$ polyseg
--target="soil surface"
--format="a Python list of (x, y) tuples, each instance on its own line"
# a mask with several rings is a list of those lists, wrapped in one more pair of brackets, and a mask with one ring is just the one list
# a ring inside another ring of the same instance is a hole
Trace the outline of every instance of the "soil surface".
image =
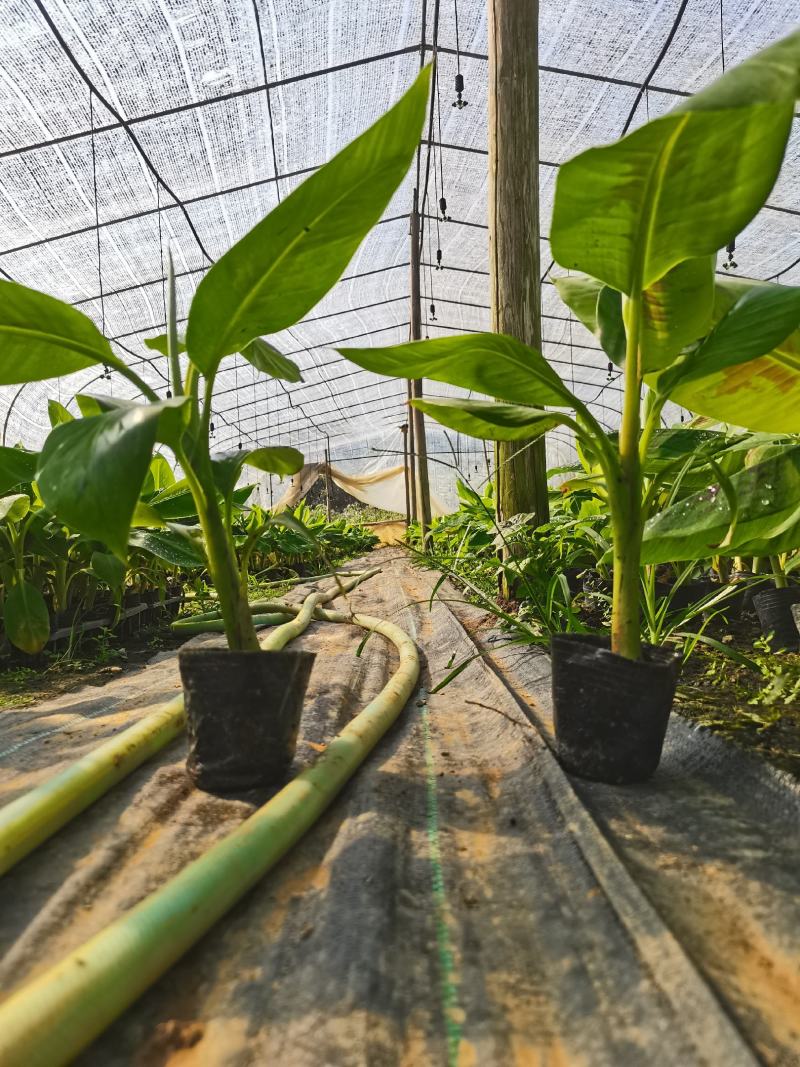
[(800, 783), (800, 653), (792, 652), (771, 653), (764, 647), (759, 626), (754, 616), (744, 616), (740, 621), (725, 627), (710, 627), (707, 633), (754, 661), (758, 669), (739, 664), (721, 653), (700, 645), (685, 664), (676, 697), (675, 710), (695, 725), (713, 732), (792, 776)]
[[(769, 834), (743, 830), (712, 849), (697, 823), (689, 835), (683, 809), (676, 833), (658, 798), (666, 783), (657, 778), (651, 792), (619, 791), (628, 804), (595, 810), (594, 799), (568, 779), (504, 682), (478, 657), (439, 694), (430, 690), (476, 647), (447, 604), (429, 600), (437, 576), (413, 569), (394, 549), (372, 554), (384, 571), (349, 596), (352, 607), (393, 620), (415, 637), (424, 659), (421, 683), (396, 725), (304, 840), (206, 936), (77, 1059), (88, 1067), (242, 1067), (283, 1061), (292, 1067), (412, 1065), (556, 1065), (681, 1067), (800, 1062), (798, 975), (800, 891), (796, 795), (762, 804)], [(182, 738), (137, 770), (0, 880), (0, 987), (7, 993), (50, 966), (159, 886), (250, 814), (267, 796), (216, 797), (193, 790), (184, 772), (185, 743)], [(141, 672), (34, 706), (0, 713), (0, 804), (39, 784), (179, 690), (175, 655), (163, 652)], [(317, 654), (302, 720), (296, 767), (304, 766), (384, 684), (398, 662), (393, 647), (373, 636), (357, 658), (362, 633), (346, 625), (314, 624), (297, 644)], [(720, 811), (734, 824), (735, 795), (718, 797), (712, 823), (720, 831)], [(690, 769), (665, 792), (694, 794), (697, 772)], [(718, 974), (726, 960), (739, 979), (735, 997)], [(695, 758), (702, 768), (708, 740), (693, 732)], [(653, 885), (668, 887), (682, 905), (669, 909)], [(637, 865), (619, 846), (626, 836), (636, 841)], [(534, 662), (536, 677), (547, 678), (547, 658)], [(690, 812), (703, 823), (702, 804)]]
[(34, 656), (16, 655), (0, 662), (0, 721), (5, 710), (24, 707), (88, 686), (104, 686), (121, 675), (140, 671), (158, 652), (177, 648), (184, 641), (170, 630), (170, 620), (165, 618), (162, 622), (145, 627), (123, 638), (112, 636), (101, 639), (87, 637), (71, 657), (67, 657), (61, 652), (47, 652)]

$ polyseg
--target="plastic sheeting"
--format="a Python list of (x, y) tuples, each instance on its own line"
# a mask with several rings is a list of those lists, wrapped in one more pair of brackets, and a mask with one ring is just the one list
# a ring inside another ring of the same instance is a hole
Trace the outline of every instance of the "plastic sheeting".
[[(363, 474), (346, 474), (335, 466), (323, 464), (306, 464), (291, 480), (287, 489), (274, 506), (273, 511), (278, 513), (292, 507), (304, 498), (320, 477), (324, 477), (327, 468), (331, 478), (336, 485), (355, 499), (369, 506), (396, 513), (401, 516), (405, 514), (406, 479), (403, 465), (392, 467)], [(439, 518), (450, 510), (435, 495), (431, 493), (431, 515)]]
[[(39, 0), (80, 67), (128, 123), (162, 181), (154, 179), (129, 133), (90, 92), (34, 0), (0, 0), (0, 268), (4, 275), (73, 302), (103, 327), (117, 349), (163, 395), (167, 387), (165, 361), (143, 346), (143, 338), (162, 331), (164, 319), (164, 256), (170, 247), (177, 262), (181, 316), (209, 261), (188, 226), (185, 210), (209, 256), (217, 257), (311, 172), (379, 116), (411, 82), (420, 64), (423, 0), (381, 4), (363, 0)], [(406, 414), (404, 383), (380, 378), (347, 364), (333, 350), (338, 343), (385, 344), (407, 340), (409, 327), (408, 216), (416, 174), (414, 168), (334, 289), (302, 323), (270, 339), (301, 365), (304, 381), (291, 386), (259, 376), (239, 358), (224, 361), (214, 414), (219, 448), (281, 441), (301, 449), (309, 461), (321, 460), (327, 443), (337, 465), (380, 449), (384, 466), (398, 462), (388, 451)], [(489, 327), (486, 210), (487, 49), (485, 0), (426, 0), (425, 59), (429, 59), (438, 8), (439, 96), (433, 146), (422, 146), (422, 173), (431, 161), (425, 224), (422, 308), (425, 335), (441, 336)], [(681, 0), (540, 0), (542, 267), (551, 262), (546, 237), (558, 164), (587, 146), (616, 138), (678, 15)], [(635, 114), (633, 125), (663, 111), (719, 74), (725, 61), (729, 66), (794, 28), (798, 6), (785, 0), (689, 0), (677, 31)], [(769, 204), (737, 240), (738, 273), (800, 284), (800, 231), (797, 196), (800, 173), (800, 139), (797, 121), (782, 175)], [(596, 341), (568, 314), (551, 285), (544, 283), (544, 353), (605, 426), (617, 425), (621, 394), (616, 370), (609, 377)], [(61, 381), (27, 385), (8, 414), (15, 388), (0, 389), (0, 427), (8, 415), (5, 440), (38, 447), (48, 430), (45, 399), (51, 395), (74, 409), (75, 390), (100, 388), (128, 397), (132, 388), (115, 376), (106, 384), (91, 369)], [(431, 425), (428, 445), (446, 492), (452, 492), (455, 473), (484, 478), (481, 446), (453, 440)], [(549, 434), (550, 464), (562, 464), (573, 455), (568, 435)], [(468, 108), (451, 108), (458, 43)], [(436, 204), (444, 191), (451, 221), (436, 221)], [(458, 391), (433, 383), (430, 395), (452, 395)], [(435, 270), (437, 248), (442, 248), (442, 270)]]

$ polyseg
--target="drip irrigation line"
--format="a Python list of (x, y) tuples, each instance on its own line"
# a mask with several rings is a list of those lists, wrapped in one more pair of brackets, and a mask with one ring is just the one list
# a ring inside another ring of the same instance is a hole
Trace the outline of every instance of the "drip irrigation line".
[[(438, 63), (437, 52), (439, 25), (440, 0), (434, 0), (434, 20), (432, 40), (432, 61), (434, 65), (434, 77), (432, 81), (428, 123), (428, 141), (432, 140), (435, 102), (435, 76)], [(419, 246), (421, 250), (424, 246), (425, 226), (425, 210), (428, 194), (432, 147), (428, 144), (426, 155), (424, 184), (423, 184), (419, 201), (420, 223), (420, 233)], [(418, 176), (417, 189), (419, 189), (419, 160), (422, 148), (422, 142), (418, 149)], [(425, 47), (423, 38), (423, 55)]]
[[(327, 424), (333, 426), (340, 422), (351, 422), (356, 414), (363, 414), (364, 418), (374, 414), (387, 415), (393, 412), (407, 407), (405, 394), (394, 394), (399, 397), (396, 401), (390, 396), (376, 398), (371, 401), (359, 400), (352, 404), (339, 404), (335, 407), (316, 412), (318, 416), (340, 416), (329, 420)], [(302, 418), (285, 420), (281, 423), (281, 431), (290, 433), (302, 428)], [(617, 384), (618, 375), (610, 381), (601, 384), (597, 397), (605, 391), (621, 394), (622, 390)], [(575, 377), (575, 386), (584, 389), (592, 389), (598, 387), (598, 382)], [(365, 389), (382, 386), (382, 382), (373, 386), (356, 386), (351, 389), (341, 391), (340, 396), (345, 396), (354, 393), (362, 394)], [(257, 411), (252, 414), (243, 416), (242, 424), (246, 425), (249, 421), (257, 421), (260, 417)], [(428, 399), (451, 399), (448, 395), (431, 393)], [(551, 362), (570, 367), (569, 363), (564, 360), (551, 360)], [(368, 403), (374, 406), (360, 413), (357, 409), (366, 407)], [(606, 405), (602, 405), (609, 410), (617, 410)], [(388, 408), (383, 401), (390, 401)]]
[(194, 238), (203, 255), (212, 263), (213, 259), (206, 249), (193, 223), (186, 207), (161, 176), (128, 122), (97, 88), (74, 54), (50, 16), (41, 0), (34, 0), (35, 5), (64, 53), (80, 77), (103, 105), (118, 121), (137, 149), (145, 165), (155, 180), (159, 182), (181, 211)]
[(461, 60), (461, 56), (459, 32), (458, 9), (458, 0), (454, 0), (454, 14), (455, 30), (456, 52), (457, 73), (460, 74), (461, 70), (460, 64)]
[[(289, 357), (322, 348), (333, 347), (347, 341), (371, 336), (375, 333), (385, 332), (389, 329), (395, 328), (395, 326), (404, 327), (408, 323), (399, 323), (366, 331), (335, 340), (327, 341), (286, 352), (282, 354)], [(138, 336), (147, 331), (137, 330), (112, 336), (108, 341), (120, 343), (120, 339)], [(157, 329), (166, 327), (165, 322), (150, 325), (149, 329)], [(151, 360), (147, 357), (137, 357), (138, 362), (150, 364)], [(178, 318), (178, 323), (187, 322), (186, 317)]]

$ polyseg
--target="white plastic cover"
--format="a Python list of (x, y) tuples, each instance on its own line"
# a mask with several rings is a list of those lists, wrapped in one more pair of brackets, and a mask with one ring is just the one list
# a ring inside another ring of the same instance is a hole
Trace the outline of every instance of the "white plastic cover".
[[(0, 269), (3, 275), (73, 302), (102, 326), (117, 348), (161, 394), (167, 387), (165, 361), (142, 345), (164, 327), (164, 254), (171, 247), (179, 270), (179, 300), (182, 311), (208, 263), (171, 193), (181, 200), (206, 251), (216, 258), (315, 168), (387, 110), (419, 70), (423, 6), (427, 11), (425, 59), (429, 59), (437, 7), (441, 128), (436, 116), (429, 177), (423, 275), (424, 333), (435, 336), (489, 328), (486, 198), (487, 63), (486, 0), (402, 0), (386, 5), (365, 0), (0, 0)], [(358, 471), (370, 457), (395, 466), (402, 451), (398, 427), (405, 419), (405, 384), (354, 369), (331, 346), (349, 339), (375, 345), (407, 340), (409, 319), (408, 218), (415, 175), (413, 167), (379, 224), (363, 243), (339, 284), (303, 322), (271, 339), (303, 369), (304, 381), (293, 386), (263, 378), (240, 358), (224, 361), (214, 422), (218, 447), (282, 441), (302, 449), (310, 461), (321, 460), (327, 443), (336, 465)], [(557, 165), (577, 151), (616, 137), (679, 12), (680, 0), (540, 0), (542, 226), (547, 235)], [(723, 60), (730, 65), (793, 29), (800, 11), (795, 0), (692, 0), (637, 112), (634, 126), (720, 74)], [(740, 274), (800, 284), (800, 139), (797, 120), (783, 172), (766, 208), (737, 240)], [(617, 425), (620, 394), (616, 371), (607, 381), (606, 360), (592, 337), (566, 313), (551, 285), (543, 285), (545, 353), (606, 426)], [(0, 389), (0, 426), (5, 425), (5, 442), (39, 446), (48, 432), (47, 396), (72, 406), (75, 390), (107, 388), (127, 397), (133, 390), (115, 376), (108, 385), (92, 369), (58, 381)], [(487, 472), (483, 447), (428, 425), (434, 489), (451, 500), (455, 466), (479, 482)], [(63, 47), (126, 120), (162, 181), (155, 179), (128, 133), (88, 89)], [(456, 8), (467, 108), (451, 108), (456, 67)], [(553, 466), (573, 455), (567, 434), (548, 436)], [(442, 183), (452, 221), (434, 221)], [(425, 383), (430, 395), (451, 395), (448, 387)], [(551, 262), (546, 236), (542, 239), (542, 269)], [(442, 270), (434, 270), (437, 246), (442, 250)]]

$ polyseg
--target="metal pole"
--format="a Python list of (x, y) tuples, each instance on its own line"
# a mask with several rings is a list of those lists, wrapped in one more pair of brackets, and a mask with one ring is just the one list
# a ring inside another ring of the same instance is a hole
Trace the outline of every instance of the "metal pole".
[[(431, 510), (424, 414), (412, 406), (412, 419), (415, 430), (415, 440), (417, 456), (417, 509), (423, 540), (429, 530), (431, 521)], [(411, 312), (410, 316), (412, 341), (421, 339), (420, 274), (420, 254), (418, 190), (415, 188), (411, 218)], [(416, 379), (411, 382), (412, 398), (421, 398), (423, 394), (423, 384), (421, 379)]]
[(331, 520), (331, 489), (330, 466), (330, 460), (329, 449), (326, 447), (324, 455), (325, 457), (325, 477), (326, 499), (326, 518), (329, 523)]
[(410, 483), (409, 472), (409, 460), (408, 439), (409, 425), (405, 423), (400, 427), (403, 437), (403, 458), (405, 501), (406, 525), (410, 525), (411, 519)]
[[(408, 439), (409, 455), (408, 474), (409, 480), (410, 508), (411, 520), (416, 522), (418, 517), (417, 510), (416, 475), (416, 448), (415, 425), (412, 410), (409, 403), (409, 434)], [(411, 381), (407, 381), (407, 401), (411, 400), (413, 396)]]

